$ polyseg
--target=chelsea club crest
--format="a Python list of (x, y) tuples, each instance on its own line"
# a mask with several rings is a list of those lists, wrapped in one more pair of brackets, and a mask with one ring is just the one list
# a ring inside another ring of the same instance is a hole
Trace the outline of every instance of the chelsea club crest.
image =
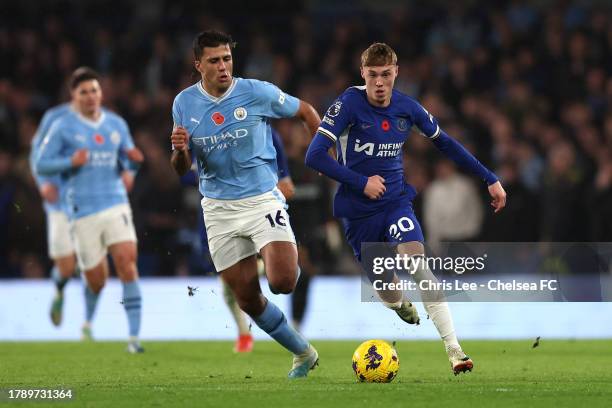
[(408, 128), (408, 124), (406, 119), (400, 118), (399, 120), (398, 118), (397, 126), (400, 131), (406, 131)]

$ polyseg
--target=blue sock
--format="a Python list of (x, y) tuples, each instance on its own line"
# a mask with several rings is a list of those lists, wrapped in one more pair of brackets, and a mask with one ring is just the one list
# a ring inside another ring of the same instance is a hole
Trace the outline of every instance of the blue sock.
[(93, 318), (95, 311), (99, 295), (99, 294), (94, 293), (86, 283), (84, 293), (85, 297), (86, 313), (86, 322), (91, 322)]
[(130, 337), (136, 337), (139, 335), (141, 322), (141, 294), (138, 281), (136, 280), (132, 282), (123, 282), (123, 303), (127, 315)]
[(300, 354), (306, 351), (309, 346), (308, 341), (298, 332), (288, 324), (284, 314), (278, 307), (268, 300), (265, 308), (262, 314), (254, 319), (255, 323), (279, 343), (294, 354)]
[(69, 279), (61, 277), (58, 267), (54, 266), (51, 271), (51, 277), (56, 286), (58, 290), (58, 291), (62, 292), (64, 287), (68, 281)]

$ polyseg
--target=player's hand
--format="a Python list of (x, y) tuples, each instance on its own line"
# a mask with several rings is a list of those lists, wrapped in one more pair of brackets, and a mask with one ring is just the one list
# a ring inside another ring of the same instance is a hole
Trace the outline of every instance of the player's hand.
[(133, 189), (134, 181), (134, 177), (132, 173), (128, 171), (123, 171), (121, 174), (122, 181), (128, 193)]
[(295, 187), (290, 177), (286, 177), (278, 181), (277, 187), (282, 193), (287, 200), (291, 199), (293, 196), (295, 192)]
[(71, 160), (72, 164), (72, 166), (77, 168), (82, 166), (87, 163), (87, 162), (89, 158), (89, 153), (87, 149), (79, 149), (73, 153)]
[(57, 202), (58, 198), (58, 191), (57, 187), (53, 184), (48, 182), (41, 185), (41, 186), (39, 190), (40, 193), (42, 198), (46, 201), (50, 203), (54, 203)]
[(142, 163), (144, 160), (144, 156), (141, 150), (136, 147), (133, 148), (126, 151), (126, 154), (129, 160), (136, 163)]
[(385, 188), (384, 181), (385, 181), (380, 175), (375, 175), (368, 178), (368, 181), (364, 189), (364, 193), (369, 199), (376, 200), (382, 197), (386, 191), (386, 186)]
[(491, 206), (495, 208), (495, 213), (499, 212), (505, 207), (506, 203), (506, 193), (499, 181), (495, 183), (488, 186), (489, 193), (492, 197)]
[(186, 129), (180, 126), (178, 126), (173, 129), (171, 136), (171, 141), (174, 149), (180, 151), (184, 151), (188, 149), (189, 135)]

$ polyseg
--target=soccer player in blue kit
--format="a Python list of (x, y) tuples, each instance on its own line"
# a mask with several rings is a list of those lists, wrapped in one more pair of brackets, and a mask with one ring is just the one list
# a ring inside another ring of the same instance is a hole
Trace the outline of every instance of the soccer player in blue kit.
[[(505, 206), (506, 194), (496, 176), (439, 127), (436, 119), (415, 100), (393, 88), (398, 71), (396, 54), (387, 44), (374, 43), (361, 55), (361, 75), (365, 81), (365, 86), (349, 87), (329, 108), (306, 155), (307, 165), (341, 183), (334, 199), (334, 215), (342, 218), (347, 239), (357, 259), (361, 260), (361, 244), (365, 242), (396, 242), (398, 254), (417, 257), (425, 255), (423, 234), (412, 209), (412, 200), (416, 194), (415, 189), (405, 182), (402, 161), (402, 147), (413, 127), (431, 140), (437, 148), (463, 168), (470, 171), (487, 183), (496, 213)], [(442, 338), (454, 374), (472, 370), (473, 362), (462, 350), (457, 339), (448, 305), (442, 294), (421, 292), (424, 306)], [(414, 306), (403, 298), (402, 291), (378, 291), (385, 306), (393, 310), (405, 321), (411, 324), (418, 324), (420, 320)], [(416, 283), (425, 280), (437, 281), (425, 263), (416, 262), (417, 269), (412, 276)], [(337, 161), (330, 157), (327, 151), (335, 145), (337, 150)], [(372, 280), (371, 271), (366, 271)]]
[(288, 374), (289, 378), (305, 377), (318, 361), (318, 354), (305, 338), (288, 324), (286, 317), (279, 308), (263, 296), (258, 280), (256, 254), (261, 253), (270, 287), (274, 292), (288, 294), (294, 289), (298, 276), (297, 252), (294, 234), (290, 226), (284, 198), (276, 186), (278, 181), (275, 150), (272, 141), (269, 119), (296, 117), (304, 122), (310, 134), (314, 136), (321, 118), (311, 105), (283, 92), (272, 84), (256, 80), (233, 77), (232, 49), (235, 44), (230, 36), (220, 31), (208, 30), (197, 35), (193, 43), (194, 65), (202, 79), (177, 95), (173, 107), (174, 127), (171, 136), (173, 150), (171, 163), (179, 175), (185, 174), (191, 167), (191, 154), (195, 155), (199, 176), (199, 188), (203, 197), (202, 205), (211, 256), (216, 269), (235, 295), (241, 309), (251, 316), (258, 326), (294, 355), (292, 367)]
[(123, 285), (123, 302), (128, 321), (129, 331), (128, 353), (139, 353), (143, 351), (138, 338), (141, 318), (141, 295), (136, 264), (136, 236), (125, 185), (132, 185), (136, 163), (143, 161), (142, 153), (134, 145), (127, 125), (122, 118), (101, 106), (102, 93), (97, 72), (83, 66), (75, 71), (69, 81), (73, 109), (54, 121), (40, 146), (35, 166), (37, 174), (48, 176), (61, 174), (65, 181), (66, 206), (69, 213), (78, 262), (87, 282), (86, 293), (86, 319), (83, 330), (89, 331), (98, 296), (104, 285), (108, 274), (107, 251), (111, 254), (118, 275)]

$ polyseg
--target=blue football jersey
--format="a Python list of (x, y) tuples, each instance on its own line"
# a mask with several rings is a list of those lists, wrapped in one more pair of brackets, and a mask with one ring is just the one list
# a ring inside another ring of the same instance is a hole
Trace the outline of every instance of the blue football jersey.
[(334, 214), (339, 217), (358, 218), (370, 215), (381, 210), (390, 202), (399, 198), (413, 199), (416, 194), (415, 189), (405, 182), (402, 158), (402, 148), (414, 125), (426, 137), (434, 138), (439, 134), (440, 129), (434, 117), (415, 100), (397, 90), (393, 90), (390, 106), (378, 107), (369, 104), (364, 86), (349, 88), (331, 105), (323, 119), (318, 132), (336, 142), (337, 158), (338, 162), (356, 172), (367, 177), (378, 175), (385, 179), (386, 191), (380, 200), (372, 200), (366, 197), (363, 192), (345, 184), (341, 184), (336, 194), (334, 202)]
[(58, 201), (54, 203), (43, 201), (45, 211), (65, 211), (64, 194), (64, 183), (61, 175), (49, 176), (43, 176), (37, 173), (35, 167), (35, 160), (38, 154), (39, 148), (43, 141), (46, 134), (54, 121), (62, 116), (71, 110), (69, 103), (65, 103), (49, 109), (45, 112), (42, 118), (37, 130), (31, 143), (31, 148), (29, 157), (31, 172), (38, 186), (39, 187), (47, 182), (54, 184), (58, 190)]
[[(62, 173), (66, 180), (65, 191), (68, 214), (73, 219), (90, 215), (119, 204), (128, 203), (127, 193), (121, 178), (122, 162), (126, 162), (126, 151), (135, 147), (126, 122), (114, 112), (103, 109), (100, 118), (94, 122), (72, 110), (53, 123), (42, 144), (36, 162), (36, 169), (39, 174), (50, 175)], [(86, 148), (89, 152), (88, 162), (80, 168), (72, 168), (71, 157), (76, 150)]]
[(273, 144), (269, 119), (294, 117), (299, 107), (299, 99), (285, 93), (272, 84), (258, 80), (235, 78), (227, 91), (220, 98), (209, 95), (201, 85), (200, 81), (177, 95), (173, 105), (173, 125), (185, 127), (190, 136), (189, 148), (196, 160), (199, 178), (199, 190), (203, 196), (218, 199), (239, 199), (257, 195), (270, 191), (276, 186), (278, 180), (277, 173), (276, 152)]

